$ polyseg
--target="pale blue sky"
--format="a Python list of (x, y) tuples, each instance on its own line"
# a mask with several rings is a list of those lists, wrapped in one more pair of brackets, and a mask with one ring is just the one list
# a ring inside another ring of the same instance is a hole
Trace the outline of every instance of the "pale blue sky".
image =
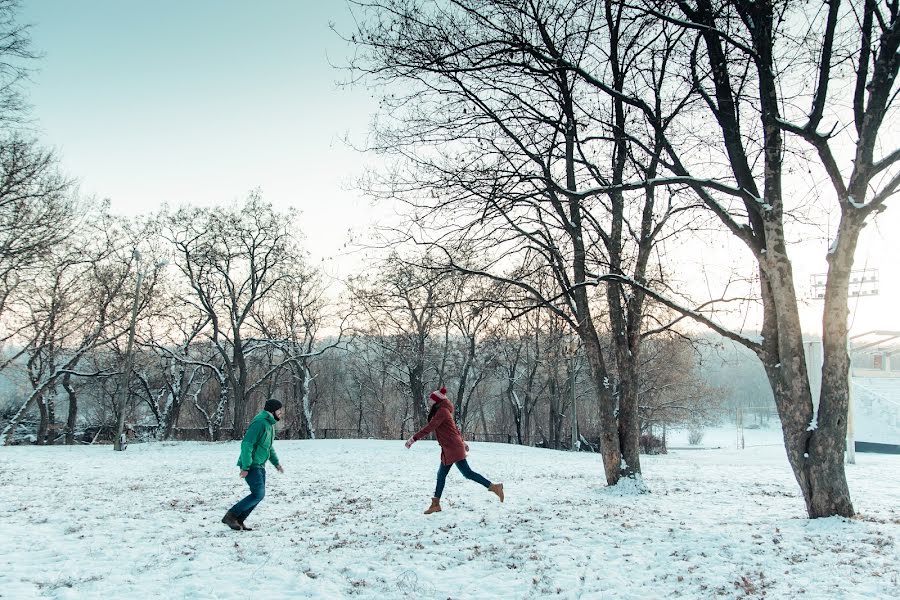
[(363, 158), (339, 141), (346, 132), (362, 140), (374, 105), (365, 90), (339, 89), (335, 82), (343, 76), (328, 63), (344, 63), (349, 48), (328, 26), (334, 21), (346, 31), (351, 22), (348, 6), (339, 0), (325, 2), (277, 0), (252, 2), (229, 0), (83, 0), (25, 0), (19, 21), (32, 24), (33, 48), (44, 53), (28, 92), (40, 138), (60, 151), (65, 169), (80, 180), (83, 193), (111, 199), (114, 210), (129, 214), (155, 210), (162, 202), (208, 204), (239, 198), (258, 185), (266, 197), (281, 206), (292, 205), (302, 210), (301, 225), (315, 258), (335, 253), (344, 241), (348, 224), (362, 226), (368, 221), (366, 204), (344, 188), (359, 173)]

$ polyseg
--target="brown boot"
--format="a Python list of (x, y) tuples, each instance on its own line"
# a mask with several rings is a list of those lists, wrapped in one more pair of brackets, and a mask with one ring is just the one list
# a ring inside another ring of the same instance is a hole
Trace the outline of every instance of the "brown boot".
[(247, 526), (243, 520), (238, 520), (241, 530), (246, 531), (253, 531), (253, 529)]
[(496, 484), (491, 484), (488, 488), (489, 491), (496, 494), (499, 498), (502, 504), (504, 500), (504, 492), (502, 483), (494, 483)]
[(234, 514), (229, 511), (225, 515), (221, 521), (234, 530), (241, 530), (242, 526)]
[(436, 497), (433, 497), (430, 507), (424, 511), (424, 514), (430, 514), (435, 512), (439, 512), (442, 510), (440, 504), (440, 499)]

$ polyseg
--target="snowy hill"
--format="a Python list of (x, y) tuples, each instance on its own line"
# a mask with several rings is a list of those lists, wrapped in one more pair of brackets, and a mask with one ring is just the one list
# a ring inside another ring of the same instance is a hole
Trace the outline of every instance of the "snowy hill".
[(638, 495), (602, 485), (599, 456), (473, 442), (469, 464), (487, 477), (506, 484), (505, 504), (454, 470), (448, 478), (441, 514), (423, 516), (433, 488), (439, 453), (435, 442), (420, 442), (407, 452), (400, 441), (276, 441), (286, 474), (269, 471), (267, 497), (247, 522), (257, 530), (234, 533), (219, 522), (226, 509), (246, 491), (235, 470), (238, 444), (173, 443), (133, 445), (123, 454), (108, 447), (0, 448), (0, 598), (207, 598), (211, 599), (282, 598), (425, 598), (429, 599), (612, 598), (900, 598), (900, 480), (885, 473), (900, 473), (899, 456), (861, 454), (847, 470), (859, 519), (805, 520), (803, 503), (780, 446), (682, 451), (642, 459), (651, 494)]

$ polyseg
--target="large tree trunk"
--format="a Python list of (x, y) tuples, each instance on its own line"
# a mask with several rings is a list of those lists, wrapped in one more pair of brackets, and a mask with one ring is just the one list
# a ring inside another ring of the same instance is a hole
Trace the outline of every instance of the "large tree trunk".
[(523, 409), (519, 398), (514, 388), (514, 381), (512, 377), (510, 377), (507, 384), (506, 393), (511, 408), (515, 426), (517, 444), (522, 445), (523, 443), (522, 426), (522, 419)]
[(67, 373), (62, 380), (62, 385), (67, 394), (68, 400), (68, 410), (65, 433), (65, 445), (73, 445), (75, 442), (74, 437), (77, 424), (77, 414), (78, 410), (77, 397), (74, 389), (71, 385), (70, 378), (72, 377)]
[(241, 440), (251, 417), (246, 396), (242, 388), (239, 383), (235, 383), (232, 398), (233, 396), (232, 408), (233, 412), (232, 417), (232, 427), (231, 438), (234, 440)]
[[(219, 441), (221, 436), (221, 426), (224, 420), (226, 407), (227, 407), (229, 394), (229, 388), (226, 380), (220, 379), (220, 385), (219, 400), (217, 404), (216, 410), (210, 419), (208, 427), (211, 441)], [(234, 432), (231, 437), (234, 439)], [(242, 435), (236, 439), (241, 439)]]
[(253, 416), (253, 411), (249, 404), (249, 398), (247, 392), (247, 381), (248, 377), (246, 359), (244, 352), (242, 337), (238, 327), (233, 327), (233, 344), (232, 359), (228, 376), (229, 384), (232, 388), (233, 417), (232, 422), (232, 439), (237, 440), (242, 439), (245, 430)]
[[(171, 438), (174, 429), (177, 423), (180, 414), (180, 410), (187, 383), (185, 380), (186, 376), (186, 368), (184, 363), (178, 362), (174, 364), (170, 364), (169, 369), (172, 376), (172, 381), (168, 396), (161, 412), (160, 421), (156, 431), (156, 435), (157, 439), (167, 440)], [(194, 373), (196, 373), (198, 367), (194, 367)]]
[(424, 369), (424, 364), (421, 360), (417, 358), (416, 363), (408, 373), (410, 389), (411, 399), (413, 407), (414, 429), (422, 426), (425, 420), (424, 401), (425, 392), (423, 379)]
[(844, 467), (844, 453), (846, 446), (850, 377), (850, 358), (847, 350), (848, 336), (848, 308), (847, 301), (851, 271), (861, 225), (845, 215), (838, 229), (838, 239), (833, 252), (828, 255), (829, 265), (823, 315), (823, 354), (822, 381), (817, 414), (816, 430), (812, 434), (808, 452), (813, 460), (808, 470), (809, 491), (807, 505), (811, 517), (838, 515), (848, 517), (854, 514)]
[(467, 349), (464, 362), (458, 382), (456, 397), (456, 404), (455, 417), (462, 433), (465, 434), (468, 415), (469, 402), (467, 400), (467, 393), (469, 374), (475, 359), (475, 340), (473, 336), (466, 340)]
[(48, 394), (45, 392), (38, 395), (37, 401), (39, 412), (39, 423), (37, 433), (36, 445), (46, 445), (49, 426), (47, 399), (46, 400)]
[(635, 362), (637, 357), (632, 353), (619, 351), (619, 409), (618, 413), (619, 429), (619, 440), (624, 463), (622, 469), (624, 475), (632, 477), (641, 473), (640, 458), (640, 428), (639, 423), (637, 373)]
[(46, 395), (47, 415), (47, 425), (46, 436), (44, 442), (45, 445), (53, 444), (55, 442), (57, 429), (56, 414), (56, 403), (57, 391), (56, 386), (53, 386)]
[(557, 416), (559, 411), (561, 387), (559, 383), (558, 370), (558, 364), (553, 364), (552, 371), (549, 379), (548, 394), (549, 398), (548, 427), (548, 432), (547, 447), (556, 449), (559, 448), (559, 433), (557, 429)]
[(809, 445), (809, 456), (814, 459), (808, 470), (809, 491), (807, 504), (810, 515), (814, 517), (835, 515), (852, 516), (854, 512), (846, 480), (843, 457), (846, 445), (850, 376), (850, 358), (847, 350), (848, 336), (848, 308), (847, 303), (850, 275), (861, 226), (852, 219), (843, 217), (838, 232), (839, 239), (834, 252), (830, 253), (823, 319), (823, 353), (822, 382), (818, 406), (816, 427)]
[[(308, 365), (304, 361), (298, 365), (299, 373), (294, 376), (295, 388), (295, 397), (300, 399), (300, 408), (302, 412), (300, 416), (301, 430), (301, 437), (304, 439), (316, 439), (316, 433), (314, 423), (314, 415), (310, 389), (312, 379)], [(358, 422), (358, 429), (361, 429), (361, 422)]]
[(182, 403), (182, 397), (180, 393), (172, 393), (162, 413), (161, 422), (159, 428), (160, 433), (159, 438), (163, 440), (168, 440), (172, 437), (174, 430), (177, 426), (180, 415), (180, 411)]
[(804, 498), (809, 516), (813, 518), (838, 515), (848, 517), (854, 514), (844, 467), (844, 454), (847, 424), (847, 378), (849, 363), (846, 347), (847, 308), (846, 296), (849, 279), (849, 265), (845, 274), (836, 276), (845, 283), (836, 282), (831, 292), (831, 302), (826, 302), (823, 355), (827, 356), (823, 365), (822, 388), (817, 409), (813, 404), (805, 361), (799, 316), (790, 262), (784, 252), (774, 252), (771, 243), (768, 253), (772, 300), (777, 316), (777, 328), (768, 333), (778, 337), (778, 354), (770, 358), (765, 366), (771, 382), (782, 424), (787, 455)]
[(594, 335), (583, 335), (582, 340), (596, 391), (600, 410), (601, 448), (601, 453), (605, 475), (608, 485), (616, 485), (623, 474), (621, 469), (622, 457), (614, 401), (610, 387), (610, 383), (600, 348), (599, 339)]

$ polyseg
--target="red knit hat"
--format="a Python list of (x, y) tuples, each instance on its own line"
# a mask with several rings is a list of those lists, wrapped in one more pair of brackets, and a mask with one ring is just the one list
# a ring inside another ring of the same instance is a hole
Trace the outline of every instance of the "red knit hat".
[(447, 390), (445, 387), (441, 387), (440, 390), (435, 391), (430, 394), (430, 399), (436, 402), (447, 400), (447, 395), (446, 397)]

